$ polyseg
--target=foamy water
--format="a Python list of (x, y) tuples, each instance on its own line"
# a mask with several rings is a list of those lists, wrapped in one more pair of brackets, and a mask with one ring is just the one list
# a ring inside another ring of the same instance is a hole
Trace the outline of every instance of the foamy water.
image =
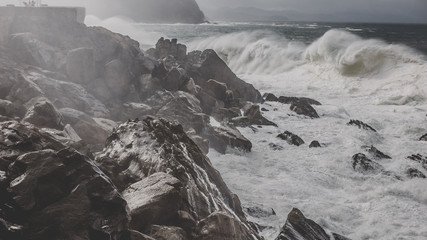
[[(427, 175), (427, 171), (417, 163), (405, 158), (410, 155), (419, 153), (427, 156), (427, 143), (417, 140), (427, 132), (426, 118), (427, 108), (427, 64), (425, 56), (406, 46), (375, 39), (364, 39), (354, 34), (364, 29), (354, 27), (326, 30), (314, 41), (303, 41), (296, 35), (286, 35), (277, 31), (283, 28), (316, 30), (320, 26), (290, 24), (269, 28), (258, 25), (251, 31), (251, 25), (167, 25), (153, 26), (111, 20), (114, 24), (92, 18), (92, 25), (115, 25), (122, 33), (134, 36), (145, 46), (154, 45), (158, 36), (181, 37), (190, 50), (213, 48), (241, 78), (251, 83), (262, 92), (271, 92), (277, 95), (315, 98), (324, 105), (315, 107), (321, 119), (309, 119), (296, 115), (289, 110), (289, 105), (268, 102), (261, 105), (269, 111), (264, 115), (280, 127), (261, 127), (255, 132), (249, 128), (240, 128), (241, 132), (253, 142), (253, 150), (250, 154), (231, 150), (224, 156), (211, 149), (209, 156), (214, 165), (220, 172), (232, 191), (238, 194), (244, 206), (260, 206), (274, 209), (278, 215), (264, 218), (249, 219), (269, 228), (261, 232), (267, 240), (275, 238), (293, 206), (300, 208), (306, 216), (314, 220), (330, 231), (355, 239), (373, 239), (377, 240), (406, 239), (423, 240), (427, 238), (427, 179), (409, 179), (404, 172), (410, 167), (417, 168)], [(378, 161), (385, 169), (402, 178), (401, 180), (385, 175), (365, 175), (352, 170), (351, 156), (364, 150), (360, 147), (373, 145), (393, 158)], [(307, 143), (299, 147), (289, 145), (275, 136), (286, 130), (300, 136)], [(362, 120), (377, 129), (377, 134), (346, 125), (350, 119)], [(311, 149), (307, 146), (314, 139), (324, 144), (323, 148)], [(270, 142), (283, 146), (284, 150), (274, 151), (269, 147)]]

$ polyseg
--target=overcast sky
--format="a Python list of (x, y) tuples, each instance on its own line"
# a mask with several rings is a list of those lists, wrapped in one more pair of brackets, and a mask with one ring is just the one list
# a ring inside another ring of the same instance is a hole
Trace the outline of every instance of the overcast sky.
[[(332, 20), (353, 21), (377, 21), (382, 22), (386, 21), (399, 22), (414, 22), (427, 23), (427, 0), (196, 0), (209, 17), (209, 13), (213, 8), (230, 7), (254, 7), (272, 10), (279, 10), (290, 11), (299, 13), (306, 18), (314, 18), (309, 20), (323, 20), (327, 22), (328, 18)], [(41, 0), (45, 3), (52, 5), (89, 5), (96, 0)], [(18, 3), (20, 0), (0, 0), (1, 4), (10, 3)]]

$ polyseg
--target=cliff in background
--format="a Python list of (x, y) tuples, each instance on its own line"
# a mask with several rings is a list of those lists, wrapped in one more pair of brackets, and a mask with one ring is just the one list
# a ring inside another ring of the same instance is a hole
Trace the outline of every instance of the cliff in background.
[(94, 7), (89, 6), (88, 9), (89, 14), (94, 14), (102, 18), (106, 18), (116, 16), (122, 16), (130, 18), (138, 22), (161, 23), (192, 23), (196, 24), (205, 22), (205, 17), (195, 0), (172, 0), (174, 1), (166, 0), (125, 0), (121, 1), (111, 0), (106, 1), (98, 1), (100, 6), (104, 6), (106, 4), (113, 7), (108, 8), (108, 10), (101, 7)]

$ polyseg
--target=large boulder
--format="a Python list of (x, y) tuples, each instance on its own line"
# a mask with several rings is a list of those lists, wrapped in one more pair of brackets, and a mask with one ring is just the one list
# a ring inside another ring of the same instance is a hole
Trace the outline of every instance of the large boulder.
[[(103, 151), (97, 154), (97, 163), (111, 178), (118, 187), (128, 195), (125, 189), (132, 191), (132, 183), (145, 184), (150, 183), (154, 190), (147, 195), (158, 194), (160, 203), (148, 211), (154, 210), (151, 216), (145, 214), (143, 225), (155, 224), (156, 221), (173, 226), (182, 227), (188, 233), (195, 234), (195, 224), (216, 211), (225, 211), (235, 218), (238, 223), (242, 224), (242, 228), (256, 236), (256, 231), (246, 225), (246, 220), (237, 197), (229, 191), (221, 177), (204, 154), (186, 134), (182, 126), (165, 120), (149, 117), (142, 121), (129, 121), (117, 127), (109, 138)], [(163, 172), (168, 174), (168, 178), (174, 184), (167, 186), (163, 183), (151, 180), (163, 175), (154, 175)], [(195, 219), (192, 221), (181, 221), (184, 215), (186, 219)], [(168, 205), (161, 203), (167, 199), (171, 200)], [(175, 179), (179, 180), (181, 184), (175, 184)], [(193, 222), (193, 224), (181, 224), (184, 222)], [(146, 234), (143, 229), (137, 229)], [(157, 192), (154, 188), (162, 189)], [(183, 215), (183, 212), (189, 213)]]
[(288, 131), (285, 131), (285, 132), (278, 135), (277, 137), (281, 139), (286, 141), (289, 145), (292, 145), (299, 146), (305, 143), (302, 138), (299, 137), (299, 136)]
[(230, 125), (225, 125), (217, 127), (212, 127), (208, 128), (208, 132), (207, 137), (210, 143), (210, 147), (214, 149), (220, 153), (225, 154), (228, 148), (232, 148), (247, 152), (250, 152), (252, 148), (252, 143), (246, 138), (242, 135), (238, 129)]
[(214, 50), (206, 50), (202, 52), (200, 51), (195, 51), (188, 54), (188, 60), (190, 65), (187, 70), (188, 75), (194, 79), (197, 85), (203, 86), (207, 80), (214, 79), (220, 83), (224, 83), (233, 93), (234, 97), (246, 101), (257, 103), (263, 101), (261, 94), (252, 85), (245, 82), (237, 77), (221, 58), (216, 54)]
[(21, 118), (25, 115), (26, 111), (25, 107), (21, 104), (11, 102), (11, 101), (0, 99), (0, 115), (7, 117), (14, 118)]
[[(120, 240), (122, 235), (128, 235), (128, 215), (126, 209), (126, 202), (104, 174), (93, 164), (92, 160), (82, 155), (78, 152), (63, 145), (49, 135), (31, 127), (15, 122), (0, 123), (0, 141), (4, 144), (0, 144), (0, 161), (9, 161), (7, 168), (0, 167), (0, 171), (6, 171), (7, 195), (0, 196), (0, 211), (4, 220), (12, 224), (18, 222), (20, 226), (19, 237), (10, 239), (110, 239)], [(6, 192), (4, 188), (0, 190), (2, 194)]]
[(32, 123), (36, 126), (42, 128), (51, 128), (61, 130), (65, 127), (63, 117), (47, 99), (41, 98), (29, 109), (23, 119), (24, 122)]
[(294, 208), (288, 215), (286, 223), (282, 228), (280, 233), (276, 240), (292, 240), (296, 239), (300, 240), (331, 240), (329, 236), (322, 227), (310, 219), (307, 219), (299, 209)]
[(319, 118), (319, 116), (315, 109), (308, 103), (304, 101), (297, 101), (293, 103), (292, 103), (290, 107), (290, 109), (299, 115), (302, 115), (307, 116), (311, 118)]
[(124, 198), (128, 203), (132, 219), (131, 222), (131, 227), (134, 229), (143, 229), (149, 224), (165, 224), (170, 219), (174, 217), (182, 204), (181, 199), (179, 195), (181, 190), (181, 182), (174, 177), (166, 173), (159, 172), (131, 185), (122, 192)]
[(91, 48), (86, 48), (85, 47), (74, 49), (69, 51), (66, 58), (66, 72), (68, 76), (71, 81), (80, 84), (85, 85), (89, 83), (95, 79), (96, 73), (95, 63), (94, 56), (94, 50)]
[(269, 120), (262, 116), (259, 105), (251, 104), (252, 103), (247, 103), (243, 108), (243, 116), (241, 117), (232, 118), (230, 122), (234, 123), (236, 126), (245, 127), (252, 125), (262, 125), (277, 126), (275, 123)]

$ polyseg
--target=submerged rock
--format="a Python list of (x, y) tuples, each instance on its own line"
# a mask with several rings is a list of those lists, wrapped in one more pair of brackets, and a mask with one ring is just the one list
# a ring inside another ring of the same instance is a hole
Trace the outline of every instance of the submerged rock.
[(240, 131), (234, 127), (227, 125), (228, 126), (213, 127), (208, 129), (208, 137), (210, 141), (210, 146), (220, 153), (225, 154), (228, 147), (250, 152), (252, 148), (252, 143), (240, 133)]
[(309, 148), (318, 148), (322, 147), (320, 143), (317, 141), (312, 141), (309, 146)]
[(354, 170), (358, 172), (364, 173), (368, 173), (373, 174), (378, 173), (383, 171), (383, 167), (379, 164), (366, 157), (366, 155), (361, 153), (360, 153), (358, 154), (357, 154), (352, 157), (353, 163), (352, 165)]
[(356, 126), (361, 129), (369, 130), (370, 131), (377, 132), (374, 128), (363, 122), (358, 120), (350, 120), (350, 122), (346, 124), (350, 126)]
[(407, 176), (410, 178), (421, 178), (425, 179), (426, 177), (421, 171), (415, 168), (409, 168), (406, 172)]
[(265, 93), (263, 96), (264, 100), (267, 101), (277, 102), (279, 100), (278, 97), (277, 98), (274, 94), (270, 93)]
[(391, 157), (385, 154), (373, 146), (364, 146), (363, 148), (369, 153), (376, 159), (392, 159)]
[(299, 209), (294, 208), (289, 214), (285, 225), (281, 229), (280, 235), (275, 240), (292, 240), (296, 239), (300, 240), (330, 240), (329, 236), (322, 227), (313, 221), (309, 219), (307, 219)]
[(251, 125), (262, 125), (277, 126), (278, 125), (262, 116), (259, 105), (255, 105), (250, 103), (248, 103), (244, 106), (243, 110), (244, 116), (242, 117), (238, 117), (231, 119), (230, 123), (231, 122), (237, 126), (243, 127), (247, 127)]
[(288, 144), (292, 145), (299, 146), (305, 143), (300, 137), (288, 131), (285, 131), (285, 132), (278, 135), (277, 137), (283, 139), (281, 140), (285, 140)]
[(280, 96), (278, 99), (279, 102), (285, 104), (293, 104), (298, 102), (302, 102), (311, 105), (322, 105), (321, 103), (313, 99), (309, 98), (301, 97), (302, 98), (294, 97), (290, 97)]
[(422, 138), (421, 136), (419, 140), (422, 141), (427, 141), (427, 134), (423, 135)]

